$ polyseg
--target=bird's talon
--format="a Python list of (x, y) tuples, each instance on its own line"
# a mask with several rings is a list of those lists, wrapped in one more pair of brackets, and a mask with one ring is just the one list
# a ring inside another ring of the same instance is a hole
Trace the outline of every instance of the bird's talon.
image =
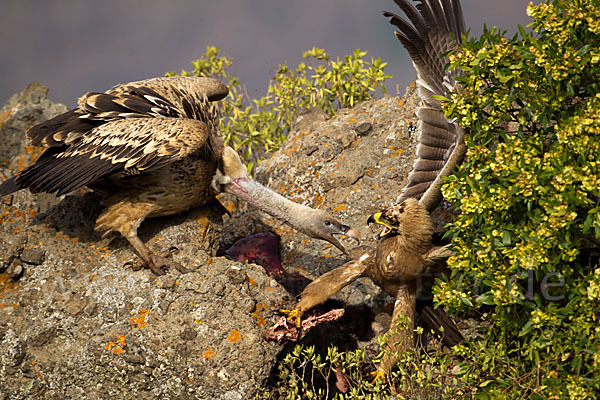
[(279, 311), (286, 315), (288, 319), (292, 319), (293, 320), (295, 319), (297, 329), (301, 327), (301, 313), (298, 309), (288, 310), (283, 309)]
[(373, 371), (368, 374), (372, 379), (371, 383), (372, 385), (376, 385), (379, 380), (381, 383), (385, 383), (386, 379), (385, 374), (385, 372), (379, 369), (375, 370), (377, 371)]

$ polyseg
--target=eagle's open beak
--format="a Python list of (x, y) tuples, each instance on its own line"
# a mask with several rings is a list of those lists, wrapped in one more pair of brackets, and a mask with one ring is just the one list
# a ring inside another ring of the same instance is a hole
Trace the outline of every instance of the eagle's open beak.
[(379, 238), (383, 237), (390, 233), (393, 229), (387, 224), (381, 220), (382, 213), (378, 212), (370, 216), (367, 221), (367, 224), (375, 223), (383, 226), (384, 230), (380, 233)]

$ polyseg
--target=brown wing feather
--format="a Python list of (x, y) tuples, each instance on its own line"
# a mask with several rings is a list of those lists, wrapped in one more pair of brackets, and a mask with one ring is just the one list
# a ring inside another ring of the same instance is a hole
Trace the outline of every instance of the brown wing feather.
[(130, 175), (149, 172), (196, 153), (202, 154), (204, 147), (208, 146), (210, 131), (206, 124), (197, 120), (174, 118), (137, 118), (112, 121), (99, 126), (84, 135), (75, 145), (52, 148), (46, 151), (38, 161), (18, 175), (14, 180), (19, 187), (29, 187), (32, 192), (44, 192), (64, 194), (109, 175), (122, 172)]
[(151, 118), (174, 117), (190, 118), (200, 120), (208, 124), (210, 128), (214, 128), (214, 122), (207, 118), (205, 102), (220, 100), (228, 94), (228, 89), (223, 83), (210, 78), (172, 77), (160, 77), (118, 85), (104, 93), (89, 92), (81, 97), (78, 101), (79, 107), (35, 126), (30, 129), (27, 134), (34, 145), (49, 147), (55, 147), (74, 144), (94, 128), (108, 122), (121, 119), (147, 117)]
[(415, 7), (410, 0), (395, 0), (396, 4), (403, 10), (409, 21), (389, 12), (384, 12), (385, 16), (391, 18), (390, 22), (400, 30), (394, 33), (410, 55), (417, 73), (417, 83), (418, 93), (424, 104), (416, 113), (419, 119), (418, 128), (419, 142), (416, 153), (417, 157), (408, 178), (408, 183), (398, 199), (399, 203), (410, 197), (418, 198), (427, 210), (431, 212), (439, 203), (441, 196), (439, 189), (442, 176), (448, 175), (461, 160), (465, 150), (463, 130), (455, 124), (448, 121), (442, 112), (439, 100), (435, 99), (435, 95), (448, 96), (448, 89), (456, 86), (455, 77), (457, 72), (452, 73), (446, 70), (447, 57), (443, 56), (448, 51), (455, 48), (465, 30), (464, 21), (461, 8), (458, 0), (419, 0)]

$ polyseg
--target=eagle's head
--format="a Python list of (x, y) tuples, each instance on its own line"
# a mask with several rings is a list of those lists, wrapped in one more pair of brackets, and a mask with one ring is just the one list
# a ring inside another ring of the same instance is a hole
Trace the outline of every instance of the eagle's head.
[(432, 226), (429, 214), (417, 199), (409, 198), (400, 204), (395, 205), (372, 215), (367, 219), (367, 224), (374, 223), (381, 225), (383, 228), (379, 234), (378, 239), (388, 238), (398, 235), (412, 236), (421, 233), (429, 236), (429, 241), (432, 230)]

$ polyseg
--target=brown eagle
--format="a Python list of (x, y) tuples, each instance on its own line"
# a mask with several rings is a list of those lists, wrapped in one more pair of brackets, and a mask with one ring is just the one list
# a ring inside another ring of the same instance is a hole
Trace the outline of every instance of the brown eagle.
[[(0, 197), (27, 187), (33, 193), (44, 192), (61, 195), (85, 186), (103, 194), (102, 205), (107, 206), (97, 219), (95, 229), (105, 233), (118, 232), (130, 242), (144, 264), (156, 274), (163, 274), (162, 266), (171, 266), (185, 272), (183, 267), (168, 259), (152, 253), (138, 237), (137, 229), (146, 217), (173, 215), (191, 208), (210, 203), (221, 190), (227, 190), (234, 184), (242, 189), (233, 192), (261, 209), (309, 236), (328, 241), (345, 253), (346, 249), (333, 235), (343, 234), (358, 240), (358, 232), (341, 223), (325, 212), (294, 203), (248, 178), (243, 165), (234, 150), (225, 146), (218, 132), (219, 116), (215, 102), (227, 96), (228, 88), (217, 80), (209, 78), (174, 77), (160, 77), (118, 85), (103, 93), (89, 92), (78, 99), (78, 107), (31, 128), (27, 133), (33, 144), (48, 148), (35, 163), (0, 185)], [(245, 179), (231, 180), (226, 174), (233, 171), (239, 179), (243, 170)]]
[[(437, 95), (448, 97), (456, 85), (455, 74), (446, 70), (445, 65), (448, 61), (446, 53), (459, 45), (465, 29), (462, 11), (458, 0), (419, 0), (414, 3), (409, 0), (394, 0), (409, 20), (404, 19), (391, 12), (384, 12), (384, 16), (391, 18), (390, 22), (400, 30), (394, 33), (410, 55), (417, 73), (417, 90), (423, 104), (417, 110), (419, 143), (416, 150), (416, 159), (406, 185), (396, 204), (369, 217), (367, 222), (381, 225), (383, 229), (379, 236), (376, 248), (362, 246), (352, 250), (353, 260), (321, 276), (306, 287), (295, 309), (288, 313), (300, 322), (299, 317), (309, 309), (321, 303), (361, 276), (369, 277), (384, 290), (396, 299), (392, 319), (392, 328), (397, 328), (388, 338), (388, 349), (377, 372), (377, 376), (382, 376), (390, 371), (397, 360), (390, 356), (412, 347), (416, 299), (419, 288), (419, 278), (423, 272), (449, 256), (450, 252), (446, 247), (432, 247), (433, 230), (430, 215), (442, 199), (440, 188), (443, 176), (450, 174), (456, 165), (461, 162), (465, 152), (464, 131), (444, 116)], [(401, 316), (407, 317), (407, 325), (395, 327)]]

